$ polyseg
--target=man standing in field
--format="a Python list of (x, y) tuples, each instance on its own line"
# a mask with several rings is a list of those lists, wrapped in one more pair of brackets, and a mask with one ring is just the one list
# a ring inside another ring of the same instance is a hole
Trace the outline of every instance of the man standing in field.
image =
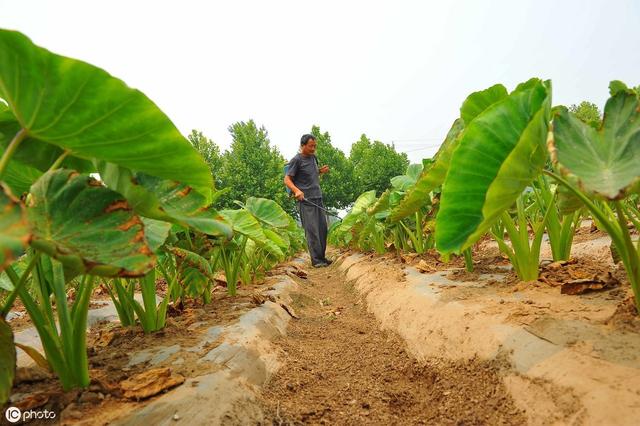
[(325, 165), (319, 168), (317, 159), (315, 155), (317, 142), (313, 135), (306, 134), (301, 137), (300, 151), (289, 163), (284, 183), (292, 192), (298, 202), (298, 208), (305, 233), (312, 265), (318, 268), (327, 266), (332, 262), (325, 258), (327, 235), (327, 217), (322, 209), (324, 208), (319, 180), (321, 174), (329, 172), (329, 167)]

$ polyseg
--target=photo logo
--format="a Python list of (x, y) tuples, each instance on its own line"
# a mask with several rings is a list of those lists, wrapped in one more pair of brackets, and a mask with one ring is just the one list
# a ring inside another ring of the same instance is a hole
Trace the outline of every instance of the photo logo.
[(19, 408), (15, 407), (8, 407), (5, 413), (5, 416), (8, 421), (12, 423), (16, 423), (20, 421), (22, 416), (21, 410)]

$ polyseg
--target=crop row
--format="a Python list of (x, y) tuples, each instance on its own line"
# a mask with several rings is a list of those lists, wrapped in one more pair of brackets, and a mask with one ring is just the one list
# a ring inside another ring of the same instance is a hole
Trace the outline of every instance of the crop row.
[(410, 165), (405, 174), (391, 179), (391, 188), (377, 197), (375, 191), (363, 192), (343, 221), (335, 223), (330, 230), (330, 242), (384, 253), (389, 247), (421, 253), (434, 247), (446, 258), (452, 255), (464, 255), (468, 269), (472, 269), (471, 247), (488, 233), (496, 240), (501, 251), (508, 256), (521, 281), (538, 279), (540, 251), (544, 233), (548, 236), (554, 260), (567, 260), (570, 255), (574, 233), (582, 217), (591, 216), (598, 228), (611, 235), (614, 260), (622, 262), (634, 293), (637, 308), (640, 313), (640, 241), (633, 241), (634, 232), (640, 231), (640, 212), (638, 206), (640, 187), (640, 104), (638, 90), (629, 88), (619, 80), (610, 82), (610, 94), (601, 123), (584, 123), (564, 106), (551, 106), (551, 82), (534, 78), (519, 85), (510, 94), (501, 83), (469, 95), (460, 107), (460, 117), (455, 120), (435, 156), (419, 165)]
[[(7, 401), (15, 376), (16, 356), (13, 334), (6, 317), (17, 298), (21, 300), (40, 336), (45, 355), (19, 344), (38, 364), (56, 374), (64, 389), (88, 386), (90, 381), (86, 345), (87, 318), (90, 298), (98, 277), (107, 286), (124, 327), (139, 322), (146, 333), (163, 328), (169, 303), (180, 304), (187, 296), (211, 303), (211, 286), (218, 271), (224, 274), (229, 294), (235, 294), (237, 282), (248, 283), (263, 276), (266, 271), (301, 248), (305, 239), (294, 219), (272, 200), (250, 197), (236, 209), (217, 211), (211, 206), (223, 192), (215, 190), (209, 166), (161, 110), (143, 94), (94, 65), (48, 52), (17, 32), (0, 30), (0, 295), (5, 295), (0, 306), (0, 406)], [(156, 281), (164, 278), (167, 294), (157, 304)], [(142, 291), (142, 302), (133, 297), (136, 287)], [(72, 301), (67, 300), (70, 288), (76, 290)]]

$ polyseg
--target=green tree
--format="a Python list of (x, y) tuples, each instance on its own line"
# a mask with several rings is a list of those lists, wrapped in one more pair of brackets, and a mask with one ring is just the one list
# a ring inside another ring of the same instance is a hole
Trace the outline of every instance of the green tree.
[(323, 200), (325, 205), (330, 208), (339, 209), (344, 209), (351, 205), (356, 197), (353, 167), (346, 155), (339, 149), (332, 145), (330, 136), (328, 132), (322, 133), (319, 127), (314, 125), (310, 132), (316, 137), (317, 145), (316, 155), (321, 166), (327, 164), (330, 168), (330, 172), (322, 176), (320, 181), (323, 194)]
[(385, 144), (379, 141), (372, 142), (364, 133), (360, 139), (352, 145), (349, 159), (353, 165), (356, 194), (358, 194), (375, 189), (378, 195), (391, 186), (390, 179), (395, 176), (403, 174), (410, 163), (406, 154), (397, 152), (394, 145)]
[(599, 127), (602, 119), (602, 115), (598, 107), (593, 103), (587, 101), (583, 101), (578, 105), (573, 104), (568, 109), (577, 116), (576, 117), (585, 123), (590, 125), (593, 127)]
[(220, 178), (222, 188), (230, 188), (229, 192), (221, 196), (217, 204), (220, 208), (235, 208), (234, 200), (243, 202), (250, 196), (272, 199), (278, 203), (290, 214), (296, 214), (294, 201), (288, 197), (283, 184), (283, 168), (286, 161), (277, 148), (271, 145), (266, 129), (262, 127), (258, 128), (253, 120), (246, 122), (238, 122), (228, 127), (233, 139), (230, 149), (223, 154)]
[(219, 175), (222, 168), (222, 161), (223, 163), (221, 152), (219, 146), (212, 140), (208, 138), (200, 131), (193, 129), (187, 137), (189, 141), (193, 146), (202, 156), (210, 169), (213, 177), (216, 188), (220, 188), (221, 182)]

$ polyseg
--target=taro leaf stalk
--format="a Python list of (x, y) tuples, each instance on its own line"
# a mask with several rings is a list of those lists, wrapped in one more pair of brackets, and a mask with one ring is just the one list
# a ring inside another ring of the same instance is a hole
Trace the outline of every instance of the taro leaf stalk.
[[(25, 271), (22, 277), (18, 277), (11, 268), (7, 269), (7, 273), (18, 290), (19, 295), (40, 337), (46, 355), (46, 359), (50, 367), (60, 379), (63, 389), (67, 390), (78, 387), (85, 387), (89, 385), (89, 376), (86, 343), (86, 336), (87, 318), (94, 277), (86, 275), (82, 278), (75, 301), (69, 310), (67, 303), (65, 275), (62, 264), (47, 257), (32, 258), (42, 262), (50, 261), (50, 268), (40, 268), (41, 271), (46, 271), (46, 275), (42, 273), (33, 274), (34, 286), (38, 288), (38, 302), (34, 299), (28, 291), (20, 282), (29, 271)], [(56, 302), (56, 317), (54, 317), (48, 290), (49, 286)]]
[(108, 292), (116, 309), (121, 326), (128, 327), (135, 325), (135, 311), (133, 306), (135, 286), (135, 280), (124, 281), (119, 278), (114, 278), (111, 283), (107, 283), (106, 286)]
[(472, 248), (470, 247), (463, 251), (463, 254), (465, 263), (465, 267), (468, 272), (473, 272), (474, 268), (472, 256)]
[(5, 320), (4, 317), (0, 317), (0, 406), (5, 404), (9, 398), (15, 375), (16, 367), (16, 350), (13, 341), (14, 337), (11, 328)]
[(537, 203), (546, 216), (546, 229), (552, 253), (552, 257), (554, 261), (566, 261), (570, 259), (571, 249), (576, 228), (578, 227), (582, 217), (580, 208), (574, 210), (563, 214), (558, 201), (560, 187), (552, 188), (549, 184), (549, 180), (543, 175), (538, 177), (537, 185), (535, 185), (534, 190), (537, 199)]
[[(159, 304), (157, 304), (156, 295), (156, 277), (155, 270), (152, 270), (139, 280), (142, 296), (142, 305), (136, 300), (129, 300), (139, 320), (144, 332), (148, 334), (165, 328), (166, 318), (166, 314), (170, 297), (171, 289), (169, 288), (166, 295)], [(169, 287), (172, 284), (168, 283)]]
[(220, 249), (220, 257), (224, 272), (227, 285), (227, 290), (229, 295), (234, 296), (236, 295), (238, 278), (241, 271), (240, 266), (243, 259), (245, 259), (245, 248), (249, 239), (246, 235), (242, 235), (229, 242), (224, 242)]
[[(605, 105), (603, 122), (598, 130), (583, 123), (565, 108), (559, 108), (555, 113), (553, 119), (553, 134), (549, 141), (549, 148), (553, 163), (562, 176), (549, 172), (552, 177), (567, 188), (584, 203), (599, 225), (609, 234), (626, 270), (635, 298), (636, 308), (640, 314), (640, 245), (632, 242), (627, 223), (627, 215), (622, 200), (636, 190), (640, 177), (640, 102), (636, 92), (627, 88), (623, 83), (615, 81), (610, 84), (610, 97)], [(600, 204), (591, 199), (595, 196), (599, 199), (612, 203), (616, 220), (612, 220), (605, 208), (606, 204)]]
[[(539, 262), (541, 245), (545, 227), (546, 216), (539, 219), (537, 212), (528, 215), (525, 206), (524, 197), (521, 195), (516, 201), (516, 215), (513, 219), (507, 210), (503, 212), (499, 221), (492, 228), (492, 233), (498, 244), (500, 251), (507, 255), (511, 262), (520, 280), (525, 281), (533, 281), (537, 280), (539, 272)], [(531, 242), (529, 238), (529, 224), (535, 236)], [(504, 237), (505, 230), (509, 237), (510, 245), (505, 242)], [(530, 209), (538, 207), (534, 205), (529, 205)], [(552, 210), (547, 209), (547, 215)]]

